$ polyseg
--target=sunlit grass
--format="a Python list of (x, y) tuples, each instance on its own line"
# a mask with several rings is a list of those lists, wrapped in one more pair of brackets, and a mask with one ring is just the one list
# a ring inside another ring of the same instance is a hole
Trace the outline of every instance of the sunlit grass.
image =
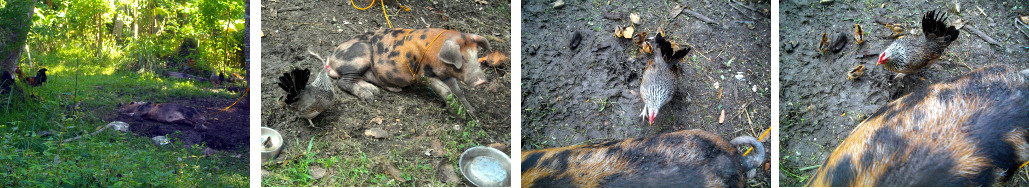
[(203, 146), (184, 147), (179, 143), (163, 146), (155, 146), (149, 138), (137, 136), (130, 133), (104, 133), (65, 143), (62, 140), (95, 131), (109, 122), (104, 118), (116, 117), (116, 108), (131, 101), (145, 101), (164, 102), (174, 100), (204, 98), (235, 98), (239, 95), (212, 89), (210, 83), (176, 79), (166, 79), (149, 72), (116, 71), (121, 60), (108, 57), (97, 60), (83, 57), (91, 57), (90, 53), (72, 48), (59, 50), (51, 55), (38, 54), (33, 57), (36, 64), (32, 67), (26, 64), (21, 65), (24, 72), (31, 78), (39, 68), (47, 68), (48, 81), (39, 87), (31, 87), (19, 82), (17, 87), (22, 90), (0, 95), (0, 172), (0, 187), (97, 187), (102, 186), (131, 187), (245, 187), (248, 183), (248, 170), (246, 154), (240, 158), (226, 157), (204, 157)]

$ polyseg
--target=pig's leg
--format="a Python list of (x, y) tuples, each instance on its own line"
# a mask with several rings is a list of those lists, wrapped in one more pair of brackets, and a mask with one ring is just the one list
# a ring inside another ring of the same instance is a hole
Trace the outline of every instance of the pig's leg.
[(364, 79), (372, 65), (371, 59), (371, 55), (369, 47), (366, 43), (356, 43), (347, 49), (347, 53), (339, 53), (341, 57), (335, 57), (337, 53), (330, 57), (329, 64), (340, 76), (336, 83), (337, 87), (364, 100), (368, 100), (378, 92), (378, 88), (362, 79)]
[(458, 99), (464, 107), (469, 115), (475, 116), (475, 110), (466, 99), (463, 92), (460, 88), (458, 83), (456, 79), (450, 78), (444, 81), (437, 78), (429, 78), (430, 86), (435, 92), (441, 96), (445, 102), (448, 96), (452, 96)]

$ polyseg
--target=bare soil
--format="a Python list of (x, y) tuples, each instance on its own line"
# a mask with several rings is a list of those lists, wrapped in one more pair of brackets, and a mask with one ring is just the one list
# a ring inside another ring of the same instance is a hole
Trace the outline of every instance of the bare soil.
[[(113, 120), (125, 122), (131, 125), (130, 130), (137, 135), (149, 137), (160, 136), (169, 136), (174, 139), (178, 139), (187, 145), (201, 144), (216, 150), (233, 150), (246, 151), (249, 147), (249, 106), (245, 98), (239, 103), (232, 105), (235, 101), (234, 99), (184, 99), (162, 103), (174, 103), (192, 107), (206, 114), (208, 129), (196, 129), (191, 125), (156, 122), (118, 114)], [(221, 110), (231, 105), (233, 106), (227, 110)]]
[[(362, 33), (388, 27), (379, 2), (367, 10), (357, 10), (347, 1), (274, 1), (264, 0), (262, 10), (263, 35), (262, 40), (262, 125), (278, 130), (284, 136), (287, 146), (278, 159), (288, 161), (304, 154), (308, 141), (313, 139), (315, 158), (324, 159), (335, 157), (350, 159), (366, 156), (376, 161), (387, 160), (401, 166), (433, 166), (441, 159), (423, 154), (434, 141), (449, 137), (442, 134), (454, 131), (469, 134), (463, 140), (441, 140), (446, 144), (445, 158), (455, 166), (462, 151), (476, 145), (502, 143), (510, 146), (510, 121), (511, 77), (509, 67), (482, 67), (489, 82), (477, 90), (465, 89), (469, 101), (478, 112), (476, 117), (463, 119), (447, 108), (447, 103), (425, 85), (410, 86), (399, 92), (382, 91), (370, 102), (365, 102), (337, 88), (337, 106), (324, 112), (314, 120), (315, 127), (309, 126), (307, 121), (297, 117), (297, 113), (288, 109), (279, 101), (286, 93), (276, 85), (278, 77), (293, 67), (321, 70), (322, 63), (306, 53), (308, 49), (325, 56), (336, 46)], [(510, 3), (506, 1), (489, 1), (485, 4), (468, 1), (399, 1), (388, 0), (384, 2), (393, 28), (446, 28), (479, 35), (488, 38), (493, 50), (510, 54)], [(457, 184), (443, 184), (437, 180), (434, 170), (402, 171), (403, 175), (411, 176), (413, 180), (398, 185), (405, 186), (471, 186), (465, 182)], [(340, 172), (329, 172), (329, 177), (313, 184), (321, 186), (336, 186), (341, 185), (368, 186), (368, 183), (354, 180), (335, 181), (345, 175)], [(363, 136), (364, 131), (373, 128), (382, 128), (394, 136), (384, 139), (376, 139)], [(372, 163), (372, 174), (385, 175), (387, 170)], [(368, 7), (369, 0), (355, 0), (358, 7)], [(400, 5), (408, 7), (410, 11), (401, 10)], [(480, 50), (479, 55), (488, 54)]]
[[(868, 1), (839, 1), (822, 5), (816, 0), (781, 1), (780, 50), (780, 81), (781, 85), (780, 112), (780, 166), (780, 183), (784, 186), (801, 186), (814, 174), (817, 168), (840, 143), (856, 125), (881, 106), (912, 91), (921, 90), (932, 84), (967, 73), (971, 70), (989, 65), (1006, 64), (1021, 68), (1029, 68), (1029, 47), (1028, 27), (1019, 32), (1015, 17), (1029, 14), (1028, 3), (1015, 1), (970, 1), (960, 0), (939, 2), (907, 1), (885, 3)], [(978, 35), (966, 28), (959, 29), (960, 35), (936, 64), (920, 72), (894, 80), (894, 73), (875, 65), (878, 55), (894, 40), (892, 32), (875, 21), (886, 19), (906, 24), (905, 37), (922, 37), (919, 26), (921, 17), (929, 10), (945, 11), (949, 16), (948, 23), (954, 25), (956, 20), (964, 21), (964, 27), (971, 27), (998, 41), (1002, 45), (991, 45)], [(851, 37), (843, 50), (838, 53), (820, 55), (817, 49), (822, 33), (846, 33), (849, 37), (854, 35), (854, 24), (860, 24), (866, 33), (864, 45), (856, 45)], [(847, 80), (847, 71), (859, 65), (867, 67), (864, 76), (856, 80)], [(1016, 186), (1029, 186), (1027, 171), (1021, 170), (1011, 185)], [(873, 54), (866, 57), (856, 57), (862, 54)]]
[[(708, 24), (687, 13), (671, 14), (678, 3), (666, 1), (567, 1), (563, 7), (553, 8), (550, 1), (523, 1), (522, 20), (522, 141), (521, 149), (530, 150), (647, 136), (665, 132), (696, 128), (713, 132), (727, 139), (745, 135), (757, 137), (770, 126), (770, 2), (749, 2), (738, 4), (734, 1), (686, 1), (682, 6), (715, 20), (716, 24)], [(613, 34), (617, 27), (630, 26), (630, 13), (637, 13), (643, 22), (634, 26), (636, 32), (647, 32), (651, 35), (657, 34), (658, 28), (664, 28), (667, 37), (681, 45), (694, 48), (679, 65), (680, 75), (674, 99), (663, 107), (652, 126), (638, 116), (644, 106), (638, 93), (642, 72), (648, 60), (647, 54), (641, 53), (631, 40), (616, 38)], [(770, 169), (760, 169), (757, 177), (748, 181), (750, 187), (770, 187)], [(583, 35), (576, 50), (570, 47), (575, 31)], [(725, 110), (725, 123), (719, 123), (719, 115)], [(770, 142), (766, 142), (766, 148), (770, 149)]]

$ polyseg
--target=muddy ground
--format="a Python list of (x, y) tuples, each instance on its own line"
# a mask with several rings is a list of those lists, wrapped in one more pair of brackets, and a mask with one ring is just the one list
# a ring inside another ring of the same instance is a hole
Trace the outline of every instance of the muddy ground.
[[(197, 109), (206, 115), (208, 129), (196, 129), (191, 125), (156, 122), (124, 115), (119, 115), (115, 112), (109, 113), (111, 121), (121, 121), (130, 124), (130, 130), (137, 135), (148, 137), (161, 136), (167, 136), (181, 141), (187, 145), (202, 144), (215, 150), (232, 151), (236, 153), (245, 154), (249, 149), (249, 105), (245, 98), (234, 105), (235, 99), (186, 99), (160, 102), (179, 104)], [(231, 105), (232, 107), (227, 110), (221, 110)]]
[[(277, 78), (294, 66), (318, 71), (322, 64), (305, 51), (309, 49), (324, 56), (338, 45), (361, 33), (388, 27), (379, 2), (369, 10), (354, 9), (350, 1), (284, 1), (264, 0), (262, 10), (262, 96), (262, 115), (263, 125), (277, 130), (285, 136), (287, 147), (278, 158), (281, 162), (304, 154), (302, 147), (297, 147), (294, 143), (306, 143), (313, 138), (315, 146), (327, 145), (332, 147), (316, 147), (314, 157), (320, 159), (335, 157), (350, 159), (366, 156), (376, 162), (391, 161), (397, 165), (435, 166), (433, 162), (441, 159), (424, 155), (433, 141), (440, 140), (447, 131), (471, 133), (465, 140), (441, 140), (445, 143), (460, 142), (461, 147), (447, 147), (445, 156), (455, 167), (460, 153), (472, 146), (496, 143), (510, 144), (510, 66), (482, 68), (490, 82), (476, 90), (466, 90), (467, 98), (478, 111), (477, 118), (463, 119), (456, 117), (441, 98), (426, 86), (418, 85), (405, 88), (400, 92), (390, 92), (385, 90), (376, 96), (373, 102), (364, 102), (337, 88), (337, 105), (314, 119), (314, 127), (278, 102), (286, 93), (276, 85)], [(409, 7), (410, 11), (402, 11), (394, 0), (386, 0), (386, 11), (394, 28), (446, 28), (487, 37), (493, 49), (510, 55), (510, 3), (506, 1), (489, 1), (485, 4), (468, 1), (400, 1), (400, 5)], [(322, 186), (346, 185), (367, 186), (366, 177), (343, 177), (348, 175), (330, 169), (328, 176), (312, 184)], [(445, 185), (436, 179), (436, 174), (419, 171), (404, 171), (413, 181), (391, 185), (414, 186), (436, 186)], [(373, 128), (382, 128), (395, 136), (380, 140), (363, 136), (364, 131)], [(369, 165), (376, 176), (386, 173), (380, 165)], [(353, 1), (360, 7), (368, 6), (369, 0)], [(447, 185), (471, 186), (464, 182)], [(488, 54), (480, 50), (479, 55)]]
[[(686, 129), (701, 129), (713, 132), (727, 139), (745, 135), (757, 137), (770, 126), (770, 2), (738, 4), (734, 1), (684, 1), (683, 6), (714, 20), (717, 24), (708, 24), (685, 12), (675, 15), (670, 15), (677, 3), (666, 1), (633, 1), (629, 2), (601, 1), (567, 1), (563, 7), (551, 8), (552, 1), (524, 1), (522, 7), (522, 134), (522, 150), (529, 150), (599, 142), (607, 140), (639, 137)], [(630, 25), (629, 13), (637, 13), (643, 22), (634, 29), (656, 35), (658, 28), (665, 28), (667, 37), (684, 46), (692, 46), (693, 50), (679, 65), (681, 71), (674, 99), (663, 107), (652, 126), (639, 116), (643, 104), (638, 93), (642, 71), (649, 58), (629, 39), (620, 39), (612, 36), (616, 28)], [(770, 177), (768, 169), (764, 169), (747, 184), (753, 187), (769, 187)], [(581, 32), (583, 36), (578, 48), (573, 50), (569, 47), (574, 32)], [(725, 121), (721, 125), (718, 121), (721, 111), (725, 110)], [(770, 142), (766, 142), (766, 148), (770, 149)]]
[[(857, 124), (881, 106), (912, 91), (923, 89), (930, 85), (988, 65), (1007, 64), (1022, 68), (1029, 68), (1029, 55), (1026, 46), (1029, 46), (1029, 33), (1019, 32), (1014, 21), (1017, 16), (1029, 14), (1029, 3), (1013, 1), (932, 1), (928, 3), (921, 1), (882, 2), (860, 1), (840, 1), (822, 5), (817, 0), (782, 1), (780, 23), (781, 50), (780, 147), (780, 183), (784, 186), (796, 186), (804, 184), (821, 164)], [(945, 11), (949, 16), (948, 23), (953, 24), (959, 19), (963, 21), (965, 27), (972, 27), (999, 41), (1001, 45), (991, 45), (978, 35), (966, 28), (959, 29), (961, 35), (946, 51), (944, 56), (934, 65), (920, 73), (909, 75), (897, 80), (893, 80), (894, 73), (875, 65), (876, 57), (895, 39), (887, 37), (894, 33), (874, 21), (878, 18), (896, 21), (907, 24), (906, 32), (909, 37), (923, 37), (920, 29), (916, 29), (918, 34), (912, 35), (910, 30), (916, 28), (922, 15), (929, 10)], [(832, 33), (842, 32), (852, 36), (854, 31), (854, 24), (860, 24), (866, 32), (864, 45), (856, 46), (852, 38), (840, 53), (821, 55), (817, 52), (818, 40), (823, 32)], [(856, 80), (847, 80), (846, 72), (857, 65), (863, 65), (867, 68), (864, 76)], [(1027, 171), (1023, 169), (1011, 184), (1015, 186), (1029, 186)], [(855, 57), (867, 53), (874, 54), (863, 58)], [(955, 10), (959, 3), (960, 11)]]

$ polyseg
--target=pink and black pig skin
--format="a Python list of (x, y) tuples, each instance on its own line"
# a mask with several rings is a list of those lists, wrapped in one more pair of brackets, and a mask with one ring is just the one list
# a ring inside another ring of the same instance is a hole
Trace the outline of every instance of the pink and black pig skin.
[(930, 186), (946, 187), (955, 186), (997, 186), (1008, 182), (1023, 162), (1029, 160), (1029, 144), (1027, 138), (1029, 129), (1029, 70), (1019, 70), (1006, 66), (991, 66), (976, 70), (951, 80), (935, 84), (924, 90), (914, 92), (893, 101), (882, 107), (855, 128), (850, 134), (830, 155), (816, 173), (808, 186), (889, 186), (893, 187)]
[(396, 92), (401, 88), (418, 83), (426, 83), (444, 99), (452, 95), (460, 100), (470, 114), (474, 114), (474, 110), (468, 103), (458, 83), (459, 81), (475, 88), (487, 82), (478, 59), (479, 47), (488, 52), (490, 48), (487, 39), (477, 35), (462, 33), (457, 31), (433, 28), (425, 29), (395, 29), (382, 29), (360, 35), (349, 41), (337, 46), (326, 60), (325, 67), (330, 77), (337, 80), (336, 85), (343, 90), (365, 100), (372, 98), (378, 92), (380, 87)]
[[(648, 137), (623, 140), (590, 145), (579, 145), (522, 152), (522, 165), (521, 186), (526, 187), (745, 187), (745, 172), (763, 164), (765, 151), (761, 143), (755, 138), (748, 136), (737, 137), (730, 142), (710, 132), (694, 129), (660, 134)], [(749, 156), (741, 157), (735, 145), (748, 145), (755, 148)]]

